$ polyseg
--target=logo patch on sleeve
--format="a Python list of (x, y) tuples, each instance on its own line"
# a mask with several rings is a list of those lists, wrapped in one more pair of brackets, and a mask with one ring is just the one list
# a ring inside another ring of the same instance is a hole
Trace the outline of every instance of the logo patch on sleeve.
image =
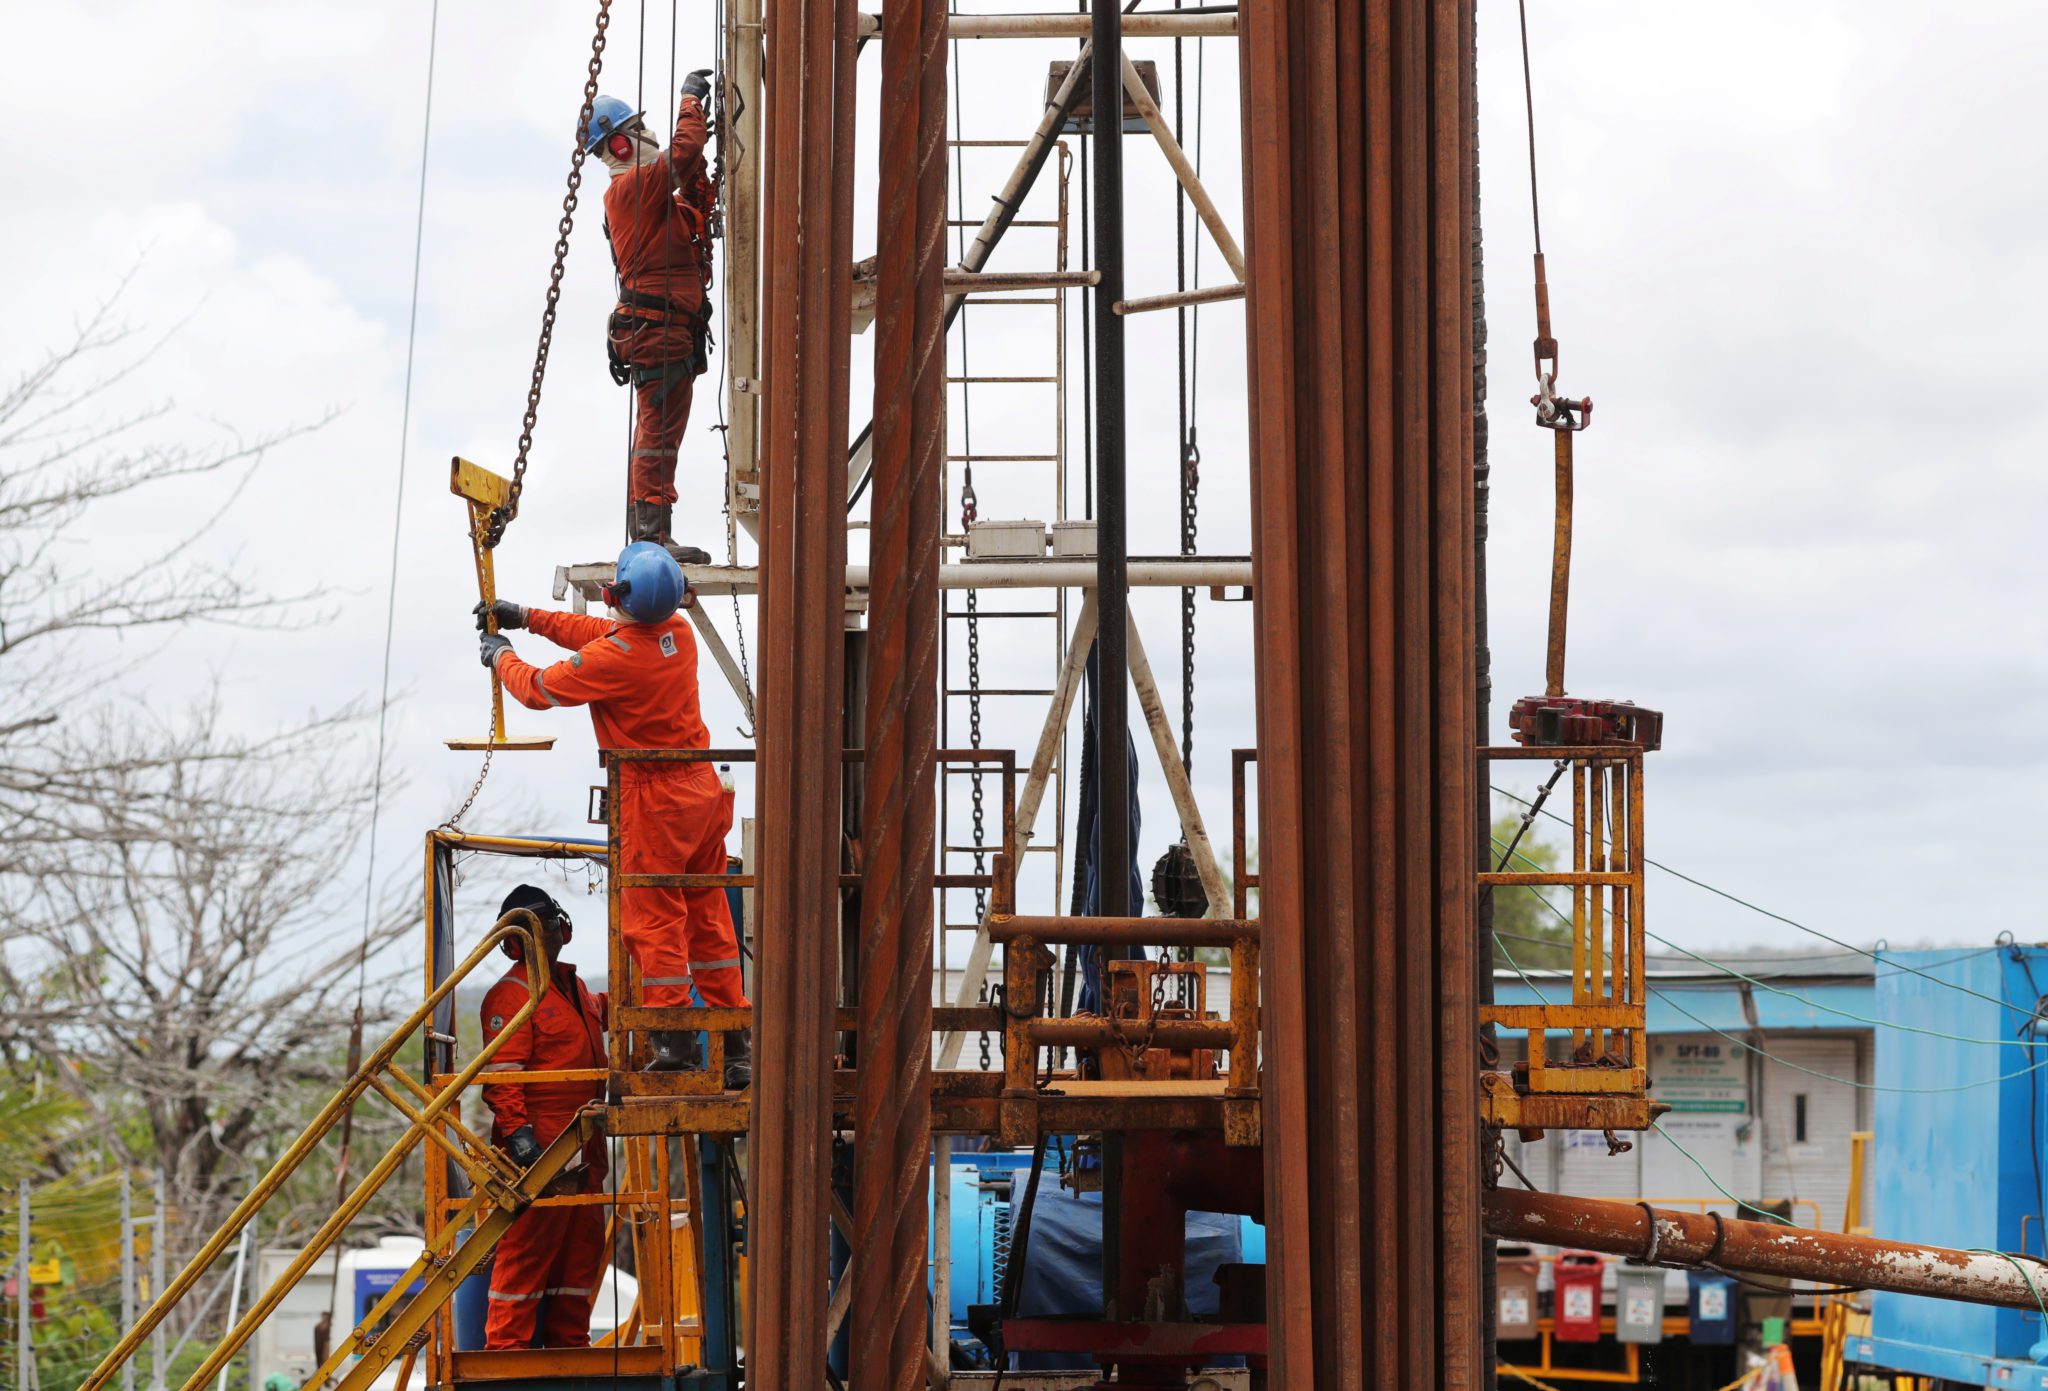
[(495, 1033), (503, 1028), (506, 1021), (504, 1016), (500, 1015), (492, 1015), (489, 1021), (488, 1028), (490, 1032)]
[(664, 632), (659, 639), (659, 647), (663, 657), (671, 657), (675, 655), (677, 650), (674, 634), (670, 632)]

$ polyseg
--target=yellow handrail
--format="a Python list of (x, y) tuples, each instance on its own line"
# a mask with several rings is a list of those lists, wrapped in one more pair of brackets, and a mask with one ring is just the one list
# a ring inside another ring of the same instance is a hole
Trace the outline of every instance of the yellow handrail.
[[(508, 938), (520, 938), (529, 981), (529, 998), (505, 1028), (424, 1109), (408, 1113), (408, 1126), (303, 1249), (183, 1385), (180, 1391), (194, 1391), (214, 1377), (341, 1234), (490, 1061), (499, 1047), (533, 1016), (549, 988), (538, 943), (541, 922), (529, 909), (514, 909), (502, 916), (477, 946), (342, 1086), (77, 1390), (102, 1391), (123, 1366), (358, 1100), (379, 1086), (399, 1051), (466, 977)], [(480, 1185), (516, 1202), (496, 1153), (479, 1155), (470, 1176)], [(521, 919), (532, 927), (513, 925)]]

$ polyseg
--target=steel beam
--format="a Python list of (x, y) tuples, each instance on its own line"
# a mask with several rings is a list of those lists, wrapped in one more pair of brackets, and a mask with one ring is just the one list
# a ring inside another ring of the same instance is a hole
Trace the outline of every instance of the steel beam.
[(756, 1066), (750, 1126), (749, 1377), (770, 1388), (813, 1384), (825, 1362), (826, 1223), (838, 944), (845, 547), (844, 494), (848, 352), (846, 322), (851, 256), (854, 10), (851, 0), (770, 0), (767, 18), (768, 92), (762, 264), (773, 265), (763, 304), (761, 607), (762, 666), (758, 709), (760, 858), (758, 896), (762, 920), (776, 925), (757, 939)]
[(853, 1220), (845, 1235), (853, 1253), (840, 1290), (851, 1289), (849, 1374), (860, 1391), (904, 1391), (925, 1386), (928, 1361), (925, 1282), (928, 1230), (936, 803), (943, 458), (946, 444), (945, 281), (947, 51), (944, 0), (909, 0), (884, 10), (876, 284), (872, 518), (861, 837), (863, 872), (859, 929)]
[(1333, 1391), (1468, 1391), (1479, 1384), (1479, 1190), (1472, 850), (1476, 771), (1472, 651), (1471, 380), (1467, 64), (1470, 0), (1262, 0), (1241, 15), (1257, 680), (1264, 1007), (1263, 1115), (1268, 1161), (1268, 1310), (1273, 1384)]
[(1143, 906), (1131, 904), (1128, 865), (1131, 856), (1130, 789), (1127, 772), (1128, 702), (1126, 647), (1128, 617), (1125, 449), (1125, 332), (1114, 305), (1124, 297), (1122, 74), (1122, 9), (1117, 0), (1090, 0), (1091, 88), (1095, 267), (1102, 276), (1091, 305), (1095, 326), (1094, 384), (1097, 545), (1097, 835), (1092, 858), (1096, 865), (1100, 913), (1117, 918)]
[(760, 370), (760, 296), (762, 44), (762, 0), (736, 0), (725, 34), (727, 90), (722, 94), (718, 125), (719, 154), (723, 169), (725, 232), (725, 345), (728, 373), (727, 492), (730, 515), (752, 535), (758, 533)]

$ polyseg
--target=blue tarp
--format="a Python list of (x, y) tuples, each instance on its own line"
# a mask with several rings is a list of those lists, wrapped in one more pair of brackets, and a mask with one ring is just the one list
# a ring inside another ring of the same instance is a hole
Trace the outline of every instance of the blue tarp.
[[(1100, 1193), (1073, 1194), (1060, 1187), (1055, 1175), (1042, 1176), (1033, 1209), (1030, 1235), (1016, 1309), (1017, 1317), (1100, 1317), (1102, 1312), (1102, 1205)], [(1191, 1315), (1214, 1316), (1219, 1308), (1219, 1292), (1213, 1280), (1218, 1266), (1242, 1262), (1241, 1218), (1235, 1215), (1189, 1212), (1186, 1219), (1185, 1297)], [(1063, 1354), (1019, 1353), (1014, 1358), (1018, 1370), (1093, 1369), (1092, 1358)], [(1029, 1176), (1026, 1168), (1013, 1171), (1010, 1201), (1012, 1214), (1021, 1214)]]

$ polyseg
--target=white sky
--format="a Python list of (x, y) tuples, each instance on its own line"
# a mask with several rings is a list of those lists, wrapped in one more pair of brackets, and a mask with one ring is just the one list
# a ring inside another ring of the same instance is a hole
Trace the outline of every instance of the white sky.
[[(1707, 11), (1541, 0), (1531, 5), (1546, 239), (1564, 388), (1599, 403), (1580, 455), (1571, 688), (1666, 709), (1667, 745), (1650, 765), (1649, 842), (1656, 857), (1823, 929), (1860, 940), (1982, 942), (2004, 928), (2034, 939), (2044, 651), (2037, 530), (2048, 508), (2037, 326), (2048, 303), (2035, 63), (2048, 15), (2032, 4), (1729, 4)], [(0, 207), (8, 325), (0, 369), (17, 371), (134, 266), (127, 317), (156, 330), (191, 317), (138, 396), (176, 399), (178, 436), (269, 430), (341, 410), (333, 425), (278, 452), (214, 543), (280, 594), (320, 583), (335, 596), (333, 621), (278, 635), (203, 631), (118, 678), (113, 692), (172, 705), (218, 673), (251, 729), (377, 691), (397, 461), (428, 16), (427, 3), (108, 3), (0, 10), (0, 144), (16, 190)], [(467, 609), (475, 601), (459, 506), (441, 482), (451, 453), (506, 468), (515, 441), (588, 39), (588, 5), (447, 0), (441, 13), (408, 480), (402, 506), (392, 759), (408, 778), (379, 833), (380, 865), (410, 878), (421, 833), (453, 807), (476, 767), (439, 741), (481, 729), (485, 692)], [(1528, 423), (1528, 196), (1513, 4), (1480, 0), (1495, 487), (1492, 612), (1499, 704), (1539, 686), (1549, 521), (1549, 440)], [(610, 293), (594, 165), (575, 239), (524, 513), (501, 552), (501, 593), (543, 604), (554, 564), (609, 555), (618, 538), (627, 400), (603, 372), (601, 333)], [(1246, 549), (1242, 308), (1204, 311), (1201, 355), (1202, 549)], [(1229, 844), (1228, 749), (1252, 741), (1249, 610), (1201, 602), (1197, 787), (1212, 834)], [(1134, 553), (1175, 549), (1173, 320), (1131, 322)], [(514, 711), (516, 729), (560, 736), (554, 754), (502, 757), (470, 825), (576, 832), (596, 769), (585, 718)], [(965, 44), (965, 137), (1019, 138), (1034, 122), (1046, 64), (1071, 44)], [(1173, 287), (1170, 181), (1148, 140), (1127, 144), (1131, 293)], [(1768, 922), (1661, 879), (1650, 897), (1651, 928), (1699, 948), (1792, 940)], [(1028, 387), (979, 387), (970, 404), (979, 449), (1034, 453), (1054, 436), (1050, 399)], [(976, 373), (1047, 371), (1053, 338), (1041, 310), (974, 313), (969, 346)], [(1235, 55), (1207, 44), (1205, 176), (1238, 226)], [(710, 379), (686, 445), (679, 533), (721, 546)], [(1051, 482), (1023, 466), (987, 466), (977, 479), (983, 517), (1053, 516)], [(1050, 685), (1051, 646), (993, 628), (985, 683)], [(1178, 713), (1176, 604), (1165, 594), (1140, 601), (1152, 659)], [(857, 255), (873, 251), (873, 48), (865, 55)], [(618, 3), (604, 86), (634, 94), (640, 6)], [(670, 110), (668, 11), (649, 5), (645, 104)], [(990, 701), (987, 743), (1030, 748), (1032, 702)], [(681, 4), (678, 73), (709, 61), (711, 9)], [(1071, 341), (1070, 512), (1082, 512), (1078, 303)], [(969, 156), (966, 215), (980, 217), (1007, 155)], [(90, 539), (117, 544), (165, 522), (139, 509), (97, 522)], [(1165, 846), (1168, 804), (1148, 766), (1145, 862)], [(1018, 230), (994, 265), (1044, 269), (1048, 239)], [(706, 679), (714, 739), (736, 739), (737, 703)], [(856, 341), (856, 427), (868, 393), (865, 337)], [(1134, 42), (1170, 85), (1171, 47)], [(1186, 50), (1191, 143), (1197, 53)]]

